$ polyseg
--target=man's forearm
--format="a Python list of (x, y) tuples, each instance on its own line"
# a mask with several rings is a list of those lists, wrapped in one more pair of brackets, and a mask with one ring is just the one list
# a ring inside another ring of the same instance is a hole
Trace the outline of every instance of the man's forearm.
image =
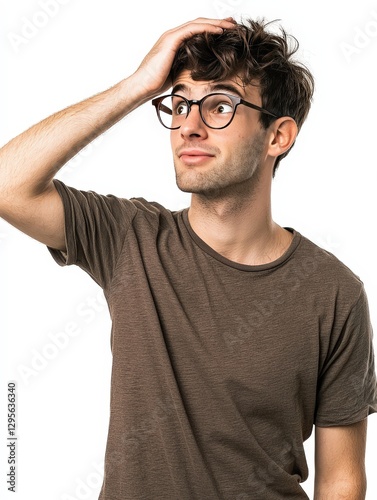
[(56, 113), (30, 128), (12, 140), (0, 150), (0, 208), (12, 203), (14, 196), (27, 197), (37, 196), (45, 190), (59, 169), (85, 146), (146, 100), (145, 96), (137, 95), (132, 89), (132, 78), (120, 82), (107, 90), (88, 99)]

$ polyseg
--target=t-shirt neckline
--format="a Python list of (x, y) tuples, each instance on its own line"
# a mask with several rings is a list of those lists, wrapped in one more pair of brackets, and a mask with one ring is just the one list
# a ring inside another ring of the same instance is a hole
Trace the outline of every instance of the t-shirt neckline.
[(301, 240), (301, 234), (291, 227), (283, 227), (294, 235), (290, 245), (284, 253), (277, 259), (266, 264), (254, 265), (249, 265), (238, 263), (228, 259), (217, 252), (199, 237), (191, 227), (188, 217), (188, 212), (189, 208), (186, 208), (181, 211), (184, 224), (190, 236), (193, 240), (200, 248), (204, 252), (223, 264), (238, 270), (252, 272), (268, 270), (281, 266), (287, 261), (288, 261), (298, 246)]

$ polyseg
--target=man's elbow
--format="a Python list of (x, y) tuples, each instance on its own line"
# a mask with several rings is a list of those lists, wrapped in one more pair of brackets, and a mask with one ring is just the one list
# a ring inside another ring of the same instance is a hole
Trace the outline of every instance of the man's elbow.
[(362, 475), (344, 478), (340, 480), (333, 479), (326, 482), (316, 482), (315, 489), (314, 500), (366, 500), (367, 482), (365, 474)]

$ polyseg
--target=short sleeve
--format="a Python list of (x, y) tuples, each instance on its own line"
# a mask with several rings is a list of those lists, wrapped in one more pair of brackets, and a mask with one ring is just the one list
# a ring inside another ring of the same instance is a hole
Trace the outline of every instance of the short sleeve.
[(374, 359), (373, 336), (366, 293), (363, 286), (361, 293), (356, 303), (350, 312), (342, 328), (340, 335), (328, 356), (319, 376), (317, 407), (315, 425), (323, 427), (341, 425), (348, 425), (362, 420), (372, 413), (377, 412), (377, 385)]
[(85, 270), (103, 289), (109, 284), (128, 229), (137, 210), (131, 201), (111, 195), (101, 195), (92, 191), (81, 191), (66, 185), (61, 181), (54, 178), (54, 184), (63, 202), (65, 218), (65, 236), (67, 253), (48, 247), (48, 249), (55, 260), (61, 266), (74, 264)]

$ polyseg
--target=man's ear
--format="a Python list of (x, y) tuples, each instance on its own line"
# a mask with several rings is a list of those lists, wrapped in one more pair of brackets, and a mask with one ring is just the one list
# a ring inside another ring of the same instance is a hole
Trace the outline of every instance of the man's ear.
[(276, 158), (284, 153), (290, 149), (294, 143), (296, 139), (298, 132), (298, 128), (296, 123), (294, 119), (290, 117), (281, 117), (276, 120), (271, 124), (270, 129), (269, 145), (267, 154), (272, 157)]

